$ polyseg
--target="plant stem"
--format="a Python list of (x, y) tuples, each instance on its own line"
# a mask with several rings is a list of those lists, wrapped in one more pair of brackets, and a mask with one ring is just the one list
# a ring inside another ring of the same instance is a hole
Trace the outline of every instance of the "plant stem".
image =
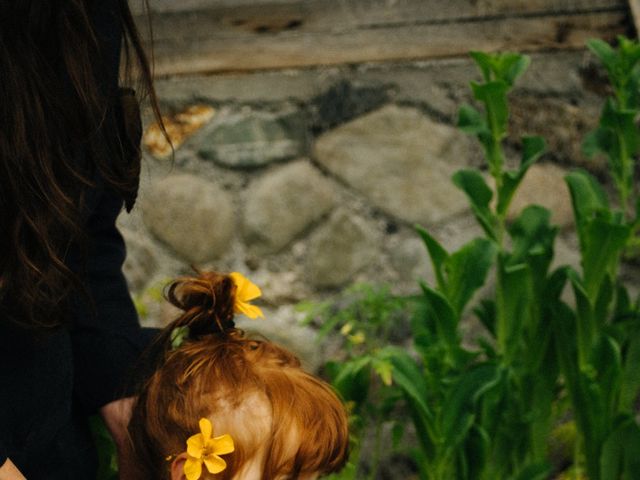
[(373, 460), (371, 469), (369, 474), (367, 478), (370, 480), (374, 480), (376, 477), (377, 471), (379, 467), (381, 454), (380, 452), (381, 448), (382, 426), (382, 422), (377, 420), (375, 428), (375, 437), (373, 453)]

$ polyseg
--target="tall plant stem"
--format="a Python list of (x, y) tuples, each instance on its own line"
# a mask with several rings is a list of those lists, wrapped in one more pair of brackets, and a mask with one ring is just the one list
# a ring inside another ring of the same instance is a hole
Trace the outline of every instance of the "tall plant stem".
[(367, 475), (368, 480), (374, 480), (379, 467), (380, 462), (381, 452), (382, 423), (379, 419), (376, 423), (375, 430), (373, 460), (370, 472), (368, 476)]

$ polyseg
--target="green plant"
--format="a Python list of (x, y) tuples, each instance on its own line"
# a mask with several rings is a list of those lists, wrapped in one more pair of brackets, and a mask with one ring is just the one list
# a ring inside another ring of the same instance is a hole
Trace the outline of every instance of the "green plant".
[[(581, 272), (565, 267), (550, 271), (556, 228), (549, 224), (550, 212), (538, 206), (527, 206), (509, 226), (505, 222), (511, 199), (528, 168), (543, 153), (544, 143), (539, 137), (524, 138), (521, 164), (516, 170), (506, 170), (501, 142), (506, 136), (508, 114), (506, 94), (528, 63), (528, 58), (515, 54), (471, 54), (483, 73), (484, 84), (471, 83), (475, 98), (484, 104), (484, 115), (468, 105), (460, 109), (459, 127), (477, 136), (484, 149), (495, 188), (491, 189), (478, 170), (463, 170), (454, 175), (454, 183), (468, 195), (475, 217), (484, 230), (485, 238), (476, 239), (451, 255), (425, 231), (419, 228), (438, 276), (435, 288), (423, 285), (425, 313), (418, 319), (416, 345), (424, 360), (424, 384), (434, 398), (430, 412), (413, 399), (409, 402), (425, 421), (428, 442), (423, 449), (423, 461), (439, 466), (435, 472), (425, 472), (425, 478), (546, 478), (550, 469), (546, 447), (555, 403), (567, 392), (579, 434), (574, 461), (576, 469), (584, 468), (590, 480), (629, 478), (640, 469), (640, 430), (631, 409), (638, 392), (638, 304), (632, 306), (626, 289), (616, 280), (622, 251), (632, 241), (639, 215), (629, 213), (636, 197), (633, 187), (633, 158), (640, 144), (637, 126), (640, 46), (621, 37), (618, 51), (595, 39), (588, 44), (608, 70), (616, 96), (605, 103), (599, 127), (585, 142), (585, 151), (606, 153), (620, 206), (611, 208), (603, 189), (587, 172), (577, 171), (565, 178), (571, 193), (581, 253)], [(472, 292), (481, 286), (491, 262), (496, 270), (495, 297), (483, 300), (474, 311), (489, 333), (492, 341), (482, 343), (482, 355), (461, 348), (457, 328)], [(563, 302), (561, 294), (567, 282), (574, 288), (576, 308)], [(394, 368), (394, 377), (408, 373)]]
[[(406, 300), (393, 295), (387, 287), (367, 284), (358, 284), (351, 287), (338, 297), (319, 304), (307, 304), (300, 307), (307, 312), (306, 323), (315, 322), (319, 327), (320, 339), (332, 332), (337, 333), (341, 343), (342, 357), (325, 365), (325, 373), (349, 407), (352, 439), (350, 462), (343, 471), (327, 478), (334, 480), (374, 479), (383, 455), (399, 446), (403, 431), (405, 415), (396, 415), (395, 409), (403, 393), (392, 382), (392, 366), (389, 360), (391, 349), (388, 345), (405, 341), (409, 334), (409, 312)], [(392, 423), (392, 448), (383, 443), (383, 427)], [(367, 466), (362, 463), (363, 444), (362, 437), (370, 435), (373, 439), (372, 445), (367, 447)]]
[[(411, 327), (416, 355), (396, 346), (379, 347), (372, 353), (357, 353), (340, 369), (336, 378), (361, 395), (355, 402), (368, 403), (367, 386), (359, 383), (365, 367), (381, 361), (377, 371), (393, 391), (401, 392), (419, 439), (414, 455), (422, 480), (484, 479), (534, 480), (547, 478), (554, 472), (547, 446), (552, 432), (577, 432), (565, 436), (573, 453), (572, 472), (576, 479), (585, 474), (591, 480), (623, 480), (635, 478), (640, 470), (640, 428), (633, 409), (640, 390), (640, 299), (633, 300), (618, 278), (623, 251), (638, 245), (637, 233), (640, 222), (640, 203), (634, 187), (634, 158), (640, 149), (640, 136), (636, 123), (640, 107), (640, 45), (620, 37), (618, 50), (599, 40), (589, 41), (589, 48), (600, 58), (610, 76), (614, 96), (606, 101), (598, 129), (585, 139), (585, 152), (606, 154), (617, 200), (613, 207), (597, 180), (583, 170), (570, 173), (565, 179), (571, 194), (581, 257), (580, 271), (567, 266), (551, 269), (557, 228), (550, 223), (550, 211), (532, 204), (508, 218), (510, 203), (525, 174), (546, 150), (543, 138), (523, 137), (521, 159), (517, 168), (508, 169), (503, 144), (507, 136), (509, 91), (530, 63), (528, 57), (511, 53), (498, 54), (472, 53), (484, 80), (471, 86), (475, 99), (483, 105), (482, 111), (466, 104), (460, 109), (458, 123), (462, 130), (477, 137), (484, 151), (491, 183), (478, 169), (464, 169), (455, 174), (452, 181), (467, 195), (474, 215), (484, 234), (451, 253), (423, 228), (417, 227), (432, 262), (436, 278), (434, 286), (423, 283)], [(472, 349), (463, 344), (460, 332), (461, 321), (472, 311), (488, 332)], [(491, 270), (496, 281), (491, 295), (476, 302), (476, 293), (487, 283)], [(568, 304), (562, 295), (566, 288), (572, 288), (576, 303)]]
[(607, 99), (602, 112), (598, 129), (586, 138), (583, 147), (588, 154), (602, 153), (608, 158), (609, 169), (617, 194), (617, 205), (611, 205), (603, 188), (586, 172), (575, 172), (566, 177), (572, 197), (582, 260), (580, 273), (566, 268), (566, 276), (574, 291), (576, 308), (572, 309), (562, 303), (556, 306), (554, 328), (556, 335), (570, 342), (571, 349), (558, 350), (558, 356), (580, 434), (582, 458), (587, 475), (591, 480), (631, 478), (640, 470), (640, 428), (635, 417), (634, 404), (640, 389), (640, 309), (640, 298), (631, 303), (628, 291), (618, 278), (621, 257), (624, 250), (637, 244), (636, 234), (640, 223), (640, 206), (633, 182), (635, 166), (634, 158), (640, 149), (640, 135), (636, 123), (640, 108), (640, 44), (620, 36), (618, 50), (599, 40), (591, 40), (587, 45), (601, 61), (608, 73), (614, 96)]

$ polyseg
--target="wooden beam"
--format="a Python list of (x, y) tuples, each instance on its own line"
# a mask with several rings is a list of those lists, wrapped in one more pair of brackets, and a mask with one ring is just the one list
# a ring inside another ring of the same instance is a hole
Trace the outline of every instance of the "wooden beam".
[[(535, 51), (551, 49), (570, 49), (583, 48), (586, 40), (594, 36), (612, 41), (618, 34), (626, 33), (629, 17), (625, 10), (619, 11), (564, 15), (503, 18), (445, 23), (392, 25), (331, 31), (323, 30), (285, 29), (275, 32), (232, 33), (228, 30), (213, 31), (207, 36), (201, 33), (192, 35), (178, 29), (175, 36), (160, 35), (155, 44), (156, 58), (156, 72), (157, 76), (268, 69), (293, 68), (367, 62), (398, 61), (461, 56), (472, 50), (499, 51)], [(203, 32), (194, 27), (194, 32)]]
[[(432, 16), (441, 16), (444, 10), (461, 17), (469, 15), (473, 16), (492, 15), (503, 13), (522, 13), (536, 11), (566, 12), (613, 8), (626, 5), (626, 0), (453, 0), (449, 1), (437, 0), (179, 0), (149, 0), (149, 5), (152, 12), (161, 13), (217, 10), (240, 11), (247, 9), (260, 8), (264, 11), (273, 8), (282, 7), (318, 9), (325, 10), (328, 14), (332, 11), (351, 12), (367, 15), (378, 15), (385, 16), (392, 12), (427, 12)], [(144, 10), (144, 0), (129, 0), (131, 8), (135, 14), (142, 14)]]

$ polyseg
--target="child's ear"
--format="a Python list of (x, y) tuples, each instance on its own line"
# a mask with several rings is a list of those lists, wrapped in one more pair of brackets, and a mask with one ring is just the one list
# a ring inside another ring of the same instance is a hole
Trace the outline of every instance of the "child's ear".
[(173, 460), (171, 464), (171, 480), (185, 480), (186, 478), (184, 474), (184, 465), (187, 458), (187, 453), (182, 453)]

